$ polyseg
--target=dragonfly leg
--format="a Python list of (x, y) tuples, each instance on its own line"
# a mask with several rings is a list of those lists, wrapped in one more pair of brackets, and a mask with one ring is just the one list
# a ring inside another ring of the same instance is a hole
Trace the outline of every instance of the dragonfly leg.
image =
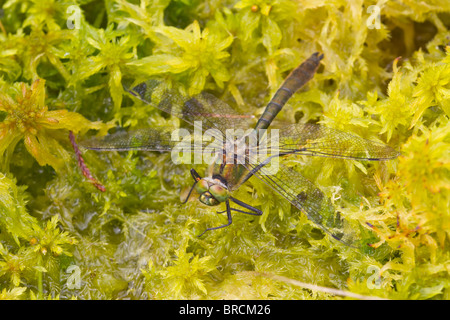
[[(258, 216), (262, 215), (262, 211), (247, 204), (243, 202), (232, 197), (230, 197), (230, 200), (239, 205), (253, 212), (251, 212), (240, 210), (241, 209), (230, 208), (230, 210), (246, 214)], [(228, 210), (223, 210), (225, 211), (217, 211), (218, 215), (219, 214), (226, 212)]]
[(189, 199), (191, 194), (195, 187), (197, 183), (201, 178), (197, 172), (196, 173), (195, 169), (191, 169), (190, 171), (192, 176), (194, 180), (195, 181), (190, 190), (186, 198), (182, 203), (183, 204), (187, 203), (187, 202)]
[(251, 211), (251, 212), (241, 210), (232, 208), (232, 210), (247, 214), (252, 215), (259, 216), (263, 214), (263, 212), (262, 211), (247, 204), (239, 200), (232, 197), (230, 197), (230, 200), (239, 205)]
[(196, 169), (191, 168), (190, 172), (194, 180), (195, 181), (199, 181), (201, 178), (199, 174), (194, 170)]
[(192, 192), (194, 189), (197, 183), (197, 181), (195, 181), (190, 190), (186, 198), (181, 204), (186, 204), (190, 197)]
[[(256, 211), (254, 212), (249, 212), (233, 208), (229, 208), (233, 211), (234, 211), (246, 214), (258, 216), (262, 215), (262, 212), (259, 212), (261, 211), (255, 208), (252, 208)], [(216, 213), (220, 214), (226, 212), (226, 210), (222, 211), (216, 211)]]
[(227, 211), (226, 209), (227, 213), (228, 222), (227, 224), (216, 227), (207, 228), (204, 232), (197, 236), (200, 237), (208, 231), (223, 228), (228, 226), (232, 223), (231, 208), (228, 200), (226, 201)]

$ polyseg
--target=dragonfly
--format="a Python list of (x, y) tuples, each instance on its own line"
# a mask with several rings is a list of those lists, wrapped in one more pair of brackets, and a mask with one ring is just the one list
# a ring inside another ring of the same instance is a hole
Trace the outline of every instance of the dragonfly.
[[(391, 147), (382, 143), (369, 140), (335, 129), (312, 123), (284, 124), (277, 132), (276, 144), (268, 146), (267, 139), (269, 126), (293, 94), (301, 88), (313, 78), (323, 58), (323, 54), (314, 53), (290, 73), (276, 92), (255, 124), (252, 117), (240, 114), (227, 104), (206, 91), (193, 96), (183, 95), (175, 90), (162, 86), (160, 81), (152, 79), (132, 86), (127, 91), (135, 98), (153, 106), (166, 113), (178, 117), (191, 127), (200, 128), (202, 133), (212, 130), (222, 135), (223, 139), (215, 139), (216, 143), (201, 141), (194, 141), (202, 152), (212, 152), (214, 156), (203, 178), (193, 167), (190, 172), (194, 182), (183, 204), (196, 192), (200, 202), (208, 206), (217, 206), (224, 203), (226, 212), (228, 220), (226, 224), (207, 228), (200, 236), (209, 231), (226, 227), (232, 224), (232, 211), (257, 216), (263, 215), (262, 211), (234, 197), (234, 192), (251, 177), (256, 176), (293, 205), (306, 214), (309, 219), (333, 238), (351, 247), (355, 241), (353, 234), (346, 221), (334, 208), (330, 199), (317, 186), (294, 169), (278, 162), (275, 170), (271, 168), (275, 160), (283, 159), (291, 155), (302, 155), (375, 161), (391, 160), (401, 154)], [(173, 139), (173, 128), (159, 127), (112, 134), (102, 138), (92, 138), (80, 143), (85, 148), (98, 151), (122, 151), (135, 150), (173, 152), (176, 148), (192, 146), (192, 137), (183, 143)], [(237, 137), (229, 137), (227, 130), (238, 130), (245, 129), (245, 133)], [(252, 135), (257, 136), (256, 143), (248, 144), (248, 138)], [(254, 158), (255, 154), (264, 156)]]

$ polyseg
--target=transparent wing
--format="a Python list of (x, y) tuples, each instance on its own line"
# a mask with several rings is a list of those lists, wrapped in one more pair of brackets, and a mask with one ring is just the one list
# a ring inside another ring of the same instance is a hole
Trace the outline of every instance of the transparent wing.
[[(285, 154), (298, 154), (316, 156), (332, 157), (350, 159), (373, 160), (387, 160), (395, 158), (401, 154), (389, 146), (382, 143), (369, 140), (335, 129), (330, 128), (315, 124), (291, 124), (279, 129), (279, 141), (278, 148), (272, 149), (272, 153)], [(269, 149), (271, 144), (267, 144)]]
[[(94, 138), (79, 143), (85, 148), (102, 151), (109, 150), (121, 151), (126, 150), (171, 151), (174, 147), (187, 148), (191, 146), (193, 152), (200, 152), (199, 148), (193, 148), (193, 143), (202, 148), (204, 152), (211, 153), (222, 147), (222, 141), (226, 138), (226, 129), (243, 128), (249, 128), (250, 123), (254, 122), (253, 116), (248, 116), (239, 114), (225, 103), (208, 93), (204, 92), (193, 97), (184, 96), (174, 90), (164, 89), (162, 82), (155, 80), (150, 80), (133, 87), (129, 92), (143, 101), (165, 112), (181, 119), (204, 132), (210, 129), (215, 129), (214, 137), (222, 137), (211, 142), (205, 142), (199, 139), (190, 142), (185, 140), (181, 143), (172, 136), (176, 128), (150, 128), (127, 132), (122, 132), (110, 135), (100, 139)], [(193, 130), (189, 134), (194, 135)]]
[(154, 80), (150, 80), (133, 87), (129, 92), (146, 103), (150, 104), (163, 111), (179, 118), (194, 126), (196, 121), (201, 121), (203, 131), (210, 129), (217, 129), (225, 135), (226, 129), (236, 129), (234, 128), (246, 129), (251, 128), (255, 118), (251, 115), (243, 115), (238, 113), (227, 104), (211, 94), (204, 92), (192, 97), (186, 97), (175, 91), (164, 89), (160, 81)]
[[(149, 128), (131, 131), (122, 131), (100, 138), (95, 137), (80, 142), (80, 145), (88, 149), (100, 151), (119, 151), (138, 150), (153, 151), (170, 152), (175, 148), (187, 150), (194, 152), (212, 152), (221, 146), (221, 142), (217, 140), (213, 140), (209, 142), (198, 140), (187, 131), (181, 132), (186, 129), (178, 129), (170, 127), (160, 127), (158, 128)], [(199, 145), (200, 148), (194, 147)]]
[(334, 238), (351, 247), (356, 241), (355, 237), (349, 225), (334, 208), (331, 202), (322, 191), (311, 182), (295, 170), (285, 166), (280, 163), (277, 172), (273, 175), (266, 167), (247, 164), (246, 166), (249, 171), (259, 169), (253, 174), (263, 181), (286, 199), (293, 205), (305, 213), (309, 219), (315, 223), (323, 230)]

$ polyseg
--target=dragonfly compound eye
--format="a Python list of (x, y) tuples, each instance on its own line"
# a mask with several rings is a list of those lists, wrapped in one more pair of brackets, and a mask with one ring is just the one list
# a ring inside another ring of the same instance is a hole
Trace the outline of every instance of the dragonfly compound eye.
[(211, 206), (215, 206), (219, 204), (220, 204), (220, 202), (212, 196), (209, 192), (204, 192), (206, 193), (201, 194), (199, 198), (200, 202), (201, 202), (206, 205)]
[(211, 186), (209, 190), (213, 197), (220, 202), (223, 202), (227, 200), (229, 196), (228, 189), (224, 188), (223, 186), (219, 185), (216, 184), (216, 185)]
[(208, 191), (209, 187), (208, 182), (206, 180), (202, 179), (198, 181), (195, 187), (196, 192), (199, 192), (197, 193), (202, 194)]

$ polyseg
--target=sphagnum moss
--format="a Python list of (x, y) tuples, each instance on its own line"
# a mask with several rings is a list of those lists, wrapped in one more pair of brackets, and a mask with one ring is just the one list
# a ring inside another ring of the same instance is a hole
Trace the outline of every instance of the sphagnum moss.
[[(115, 298), (266, 299), (339, 299), (328, 292), (303, 290), (293, 285), (299, 281), (362, 295), (396, 299), (449, 299), (450, 164), (449, 160), (450, 52), (450, 3), (446, 0), (427, 2), (322, 2), (273, 0), (269, 1), (177, 1), (161, 0), (67, 1), (3, 0), (0, 24), (0, 73), (1, 103), (0, 144), (2, 173), (0, 177), (0, 299), (111, 299)], [(290, 163), (322, 188), (369, 246), (358, 251), (330, 240), (300, 213), (255, 179), (238, 189), (239, 199), (264, 209), (261, 219), (235, 214), (233, 225), (200, 239), (196, 237), (205, 225), (220, 224), (224, 218), (192, 201), (180, 207), (179, 194), (189, 183), (189, 166), (172, 164), (167, 154), (137, 152), (104, 154), (88, 152), (82, 154), (90, 168), (107, 189), (102, 194), (80, 174), (68, 137), (70, 131), (83, 134), (92, 129), (107, 131), (113, 123), (135, 128), (180, 123), (128, 98), (120, 82), (126, 78), (145, 80), (152, 76), (193, 94), (207, 89), (235, 107), (238, 112), (258, 116), (288, 71), (294, 68), (309, 52), (324, 52), (323, 67), (306, 90), (295, 95), (279, 116), (280, 120), (318, 123), (388, 143), (403, 152), (399, 160), (382, 163), (372, 163), (316, 158), (294, 160)], [(75, 270), (84, 286), (77, 286)]]

